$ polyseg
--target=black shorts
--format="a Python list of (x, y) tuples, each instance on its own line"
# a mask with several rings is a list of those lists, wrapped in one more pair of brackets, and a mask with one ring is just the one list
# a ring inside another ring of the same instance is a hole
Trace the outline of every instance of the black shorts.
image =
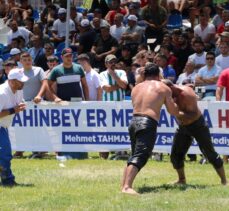
[(134, 165), (140, 170), (146, 163), (152, 152), (156, 139), (157, 128), (158, 122), (152, 118), (148, 116), (144, 115), (138, 115), (136, 113), (133, 117), (131, 122), (129, 126), (129, 132), (131, 143), (132, 155), (128, 161), (128, 165), (130, 164)]
[(215, 150), (214, 149), (211, 139), (211, 137), (209, 129), (205, 121), (203, 116), (201, 115), (198, 120), (197, 120), (189, 125), (185, 125), (185, 126), (180, 125), (175, 134), (172, 149), (171, 156), (171, 160), (173, 164), (174, 168), (178, 169), (183, 167), (184, 166), (184, 162), (185, 155), (187, 152), (192, 143), (193, 138), (195, 138), (198, 144), (201, 151), (213, 166), (217, 169), (221, 167), (223, 165), (222, 160)]

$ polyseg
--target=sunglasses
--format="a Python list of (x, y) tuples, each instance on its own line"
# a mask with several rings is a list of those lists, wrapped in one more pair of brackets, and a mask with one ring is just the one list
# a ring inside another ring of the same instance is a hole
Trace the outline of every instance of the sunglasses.
[(214, 60), (216, 58), (212, 57), (207, 57), (206, 60)]
[(112, 60), (107, 63), (111, 64), (116, 64), (116, 60)]
[(47, 47), (43, 49), (47, 50), (52, 50), (52, 48), (50, 47)]
[(8, 67), (12, 67), (16, 65), (14, 64), (6, 64), (3, 66)]

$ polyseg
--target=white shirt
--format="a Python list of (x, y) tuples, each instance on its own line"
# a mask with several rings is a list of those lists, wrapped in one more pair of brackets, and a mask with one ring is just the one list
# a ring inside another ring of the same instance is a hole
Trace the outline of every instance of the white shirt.
[(202, 37), (200, 38), (204, 41), (208, 35), (209, 34), (215, 34), (216, 32), (215, 26), (211, 23), (208, 23), (208, 24), (204, 29), (203, 31), (199, 23), (198, 25), (194, 27), (194, 32), (195, 36), (197, 36)]
[[(206, 63), (206, 52), (203, 52), (203, 54), (199, 56), (199, 55), (195, 53), (189, 56), (188, 59), (189, 60), (191, 60), (195, 65), (200, 64), (201, 64), (205, 65)], [(195, 72), (198, 72), (199, 69), (195, 69)]]
[[(65, 37), (66, 35), (66, 20), (65, 22), (61, 22), (60, 19), (57, 19), (56, 21), (55, 19), (52, 30), (55, 31), (57, 31), (57, 36), (60, 37)], [(76, 31), (75, 24), (70, 18), (69, 23), (69, 30), (70, 32), (75, 31)]]
[[(0, 112), (8, 109), (13, 108), (23, 101), (23, 91), (21, 90), (19, 90), (14, 93), (13, 93), (11, 88), (9, 85), (8, 81), (7, 81), (1, 85), (0, 86)], [(7, 117), (0, 118), (0, 126), (7, 127), (8, 127), (11, 125), (14, 115), (9, 115), (11, 116), (5, 116)]]
[(100, 86), (101, 88), (100, 81), (100, 77), (99, 73), (98, 73), (93, 69), (92, 68), (90, 72), (85, 72), (86, 76), (85, 75), (89, 91), (89, 100), (92, 101), (97, 101), (97, 90)]
[(187, 79), (191, 81), (191, 83), (194, 83), (195, 81), (196, 72), (194, 70), (194, 72), (188, 75), (187, 74), (186, 72), (183, 73), (179, 75), (178, 80), (177, 78), (176, 84), (181, 85), (182, 85), (183, 81), (187, 80)]
[(121, 37), (124, 32), (126, 28), (122, 25), (123, 26), (117, 27), (116, 25), (112, 25), (110, 28), (110, 33), (112, 37), (113, 37), (118, 41), (120, 41)]
[(229, 68), (229, 55), (227, 56), (223, 56), (221, 53), (220, 55), (216, 57), (216, 65), (220, 66), (222, 70), (227, 69), (225, 68)]
[(7, 35), (8, 35), (7, 45), (11, 44), (13, 38), (15, 38), (19, 36), (22, 36), (25, 40), (25, 44), (27, 45), (29, 41), (29, 36), (31, 32), (24, 27), (18, 27), (18, 30), (15, 32), (14, 32), (11, 30), (9, 31)]

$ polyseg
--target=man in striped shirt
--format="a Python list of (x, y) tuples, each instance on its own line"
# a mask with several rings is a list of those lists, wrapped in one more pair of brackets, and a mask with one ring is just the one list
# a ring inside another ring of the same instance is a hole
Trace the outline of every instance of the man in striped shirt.
[[(104, 101), (120, 101), (124, 100), (125, 94), (125, 90), (127, 87), (128, 82), (126, 73), (124, 70), (116, 69), (115, 68), (115, 64), (116, 66), (117, 59), (115, 55), (110, 54), (106, 56), (105, 61), (106, 70), (100, 73), (101, 86), (103, 90), (103, 94), (102, 99)], [(100, 157), (106, 159), (108, 158), (109, 154), (109, 152), (105, 152), (101, 153), (100, 151)]]
[(120, 101), (124, 99), (125, 95), (125, 90), (127, 87), (128, 82), (127, 79), (126, 72), (123, 70), (121, 70), (115, 69), (115, 64), (116, 66), (117, 59), (115, 55), (109, 54), (111, 55), (107, 55), (105, 59), (105, 65), (107, 69), (107, 70), (100, 73), (101, 79), (101, 84), (103, 91), (103, 101)]

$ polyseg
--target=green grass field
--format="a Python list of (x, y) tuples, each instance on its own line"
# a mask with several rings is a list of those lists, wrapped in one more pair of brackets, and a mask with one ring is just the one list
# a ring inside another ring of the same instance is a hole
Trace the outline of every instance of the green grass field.
[[(176, 180), (176, 174), (168, 160), (162, 162), (158, 162), (150, 160), (138, 175), (134, 184), (134, 188), (142, 194), (139, 196), (131, 196), (120, 193), (120, 183), (124, 166), (127, 161), (116, 161), (95, 159), (79, 160), (71, 160), (64, 162), (65, 167), (58, 165), (61, 163), (53, 159), (34, 160), (22, 159), (14, 159), (12, 163), (12, 168), (17, 180), (21, 185), (13, 188), (6, 188), (0, 187), (0, 210), (79, 210), (102, 210), (106, 211), (111, 210), (123, 210), (127, 211), (132, 210), (146, 211), (157, 210), (180, 210), (184, 211), (188, 210), (215, 211), (224, 210), (229, 210), (229, 187), (224, 187), (220, 185), (220, 181), (211, 165), (201, 165), (198, 163), (186, 163), (186, 169), (188, 185), (184, 186), (176, 186), (168, 184)], [(229, 176), (229, 166), (225, 165), (227, 176)]]

